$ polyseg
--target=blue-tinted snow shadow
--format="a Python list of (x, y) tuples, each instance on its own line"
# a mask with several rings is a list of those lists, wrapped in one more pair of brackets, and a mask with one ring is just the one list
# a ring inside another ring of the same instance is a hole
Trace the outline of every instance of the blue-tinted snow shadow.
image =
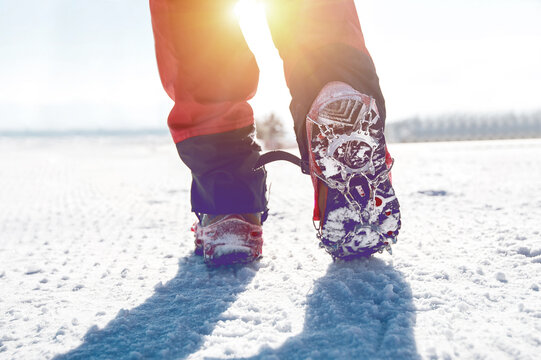
[(421, 190), (416, 192), (419, 194), (435, 197), (446, 196), (450, 195), (450, 193), (448, 191), (444, 190)]
[(156, 287), (155, 294), (138, 307), (128, 310), (122, 310), (104, 329), (92, 328), (85, 335), (83, 344), (65, 354), (59, 355), (54, 358), (58, 360), (69, 359), (181, 359), (197, 351), (203, 343), (204, 336), (211, 333), (220, 316), (235, 300), (239, 294), (243, 292), (255, 275), (259, 267), (258, 263), (242, 266), (207, 268), (200, 257), (189, 256), (180, 260), (178, 274), (165, 284)]
[(289, 339), (278, 349), (264, 348), (254, 359), (419, 359), (414, 336), (414, 328), (416, 317), (410, 285), (405, 281), (403, 274), (381, 260), (374, 258), (365, 260), (359, 260), (348, 262), (336, 262), (330, 265), (325, 276), (316, 281), (313, 292), (308, 296), (304, 330), (301, 334)]

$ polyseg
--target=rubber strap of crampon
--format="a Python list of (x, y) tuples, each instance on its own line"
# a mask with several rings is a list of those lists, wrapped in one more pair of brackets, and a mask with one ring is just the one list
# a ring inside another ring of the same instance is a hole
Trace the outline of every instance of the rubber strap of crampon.
[(261, 155), (255, 166), (255, 169), (258, 169), (271, 162), (282, 160), (287, 161), (296, 165), (300, 167), (304, 174), (306, 168), (303, 164), (302, 160), (298, 157), (288, 152), (280, 150), (276, 150), (274, 151), (270, 151), (265, 153)]

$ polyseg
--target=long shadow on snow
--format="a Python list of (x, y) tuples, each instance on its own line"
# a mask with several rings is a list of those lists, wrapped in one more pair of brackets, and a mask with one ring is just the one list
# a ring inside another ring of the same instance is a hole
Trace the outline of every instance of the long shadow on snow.
[(316, 281), (312, 294), (308, 297), (304, 329), (302, 333), (288, 340), (278, 349), (264, 348), (254, 359), (304, 359), (308, 358), (319, 359), (337, 358), (362, 359), (419, 359), (414, 336), (414, 327), (416, 320), (415, 310), (412, 300), (411, 288), (401, 273), (380, 259), (371, 259), (346, 262), (336, 262), (330, 265), (325, 276)]
[(258, 263), (244, 266), (208, 269), (199, 256), (189, 256), (180, 260), (178, 274), (164, 285), (156, 287), (155, 294), (138, 307), (130, 310), (121, 310), (116, 317), (103, 329), (91, 328), (84, 337), (84, 343), (65, 354), (58, 355), (54, 359), (85, 359), (168, 358), (181, 359), (197, 351), (203, 343), (203, 337), (211, 333), (220, 316), (235, 300), (238, 294), (243, 292), (258, 270)]

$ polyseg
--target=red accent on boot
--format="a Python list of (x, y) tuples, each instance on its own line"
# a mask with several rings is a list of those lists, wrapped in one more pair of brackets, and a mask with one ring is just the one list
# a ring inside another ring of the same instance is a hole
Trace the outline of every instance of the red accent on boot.
[[(386, 145), (385, 149), (386, 153), (385, 158), (385, 162), (388, 170), (392, 165), (393, 163), (393, 159), (390, 154)], [(389, 179), (392, 185), (392, 175), (390, 171), (389, 173)]]

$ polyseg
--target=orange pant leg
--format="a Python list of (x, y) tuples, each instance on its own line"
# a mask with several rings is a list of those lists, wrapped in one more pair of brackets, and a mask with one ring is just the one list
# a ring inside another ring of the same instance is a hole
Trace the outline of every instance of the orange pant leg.
[(175, 143), (194, 136), (213, 134), (238, 129), (253, 124), (253, 111), (247, 102), (255, 93), (257, 87), (259, 71), (254, 58), (245, 41), (233, 12), (234, 0), (150, 0), (150, 5), (158, 66), (162, 83), (167, 93), (175, 103), (168, 119), (168, 124)]

